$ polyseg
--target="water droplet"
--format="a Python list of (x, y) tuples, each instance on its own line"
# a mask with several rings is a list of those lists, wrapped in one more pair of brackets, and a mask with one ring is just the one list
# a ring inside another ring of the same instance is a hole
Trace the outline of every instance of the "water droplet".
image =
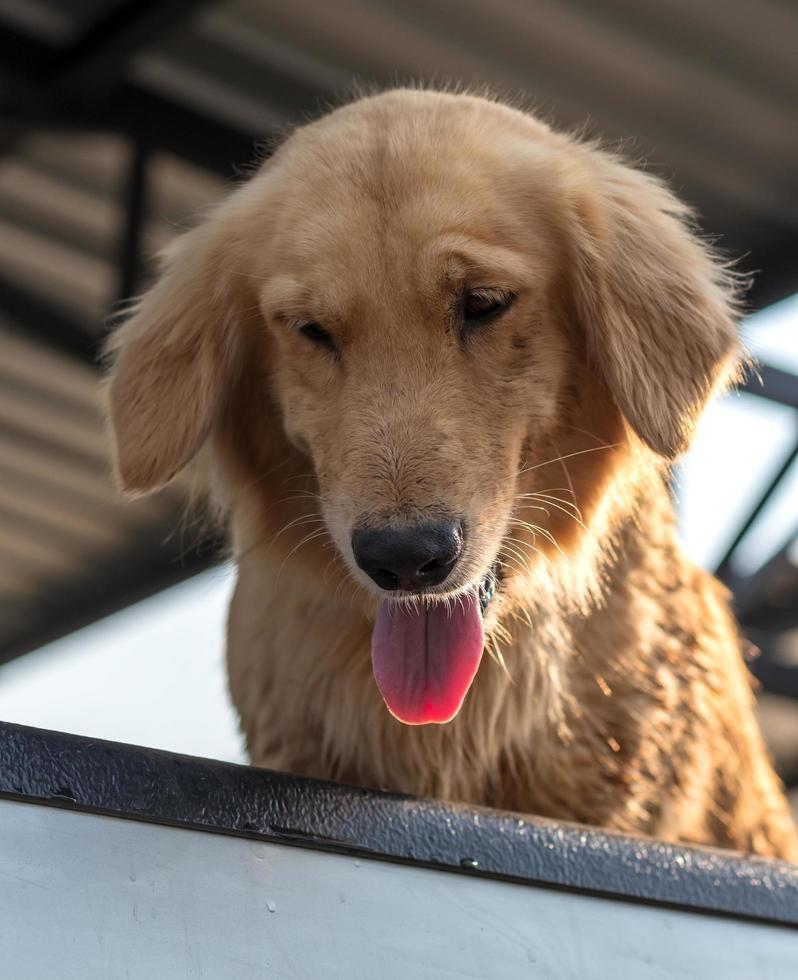
[(130, 882), (134, 882), (138, 879), (136, 879), (136, 874), (134, 870), (131, 870), (128, 875)]
[(265, 904), (267, 904), (267, 908), (270, 913), (275, 913), (276, 911), (276, 904), (274, 901), (270, 900)]
[(475, 859), (466, 857), (460, 860), (460, 866), (464, 868), (471, 869), (475, 869), (479, 867), (479, 862)]
[(360, 867), (360, 861), (356, 859), (354, 861), (354, 866), (356, 867)]

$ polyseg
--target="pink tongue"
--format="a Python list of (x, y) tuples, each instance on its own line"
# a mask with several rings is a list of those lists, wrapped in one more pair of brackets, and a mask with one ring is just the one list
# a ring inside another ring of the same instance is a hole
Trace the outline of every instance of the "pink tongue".
[(380, 603), (372, 636), (372, 664), (377, 685), (388, 708), (399, 721), (413, 725), (448, 722), (457, 714), (477, 671), (482, 655), (484, 639), (479, 603), (476, 596), (462, 596), (448, 608), (442, 604), (411, 610), (398, 603), (384, 601)]

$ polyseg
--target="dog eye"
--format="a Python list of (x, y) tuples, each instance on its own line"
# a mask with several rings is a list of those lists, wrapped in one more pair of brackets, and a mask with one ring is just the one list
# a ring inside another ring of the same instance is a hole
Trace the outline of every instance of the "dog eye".
[(336, 353), (337, 351), (335, 343), (331, 335), (318, 324), (314, 322), (303, 323), (299, 328), (299, 332), (313, 343), (330, 351)]
[(506, 311), (515, 299), (515, 294), (490, 290), (475, 290), (466, 294), (463, 300), (462, 314), (464, 326), (467, 328), (481, 322), (488, 322)]

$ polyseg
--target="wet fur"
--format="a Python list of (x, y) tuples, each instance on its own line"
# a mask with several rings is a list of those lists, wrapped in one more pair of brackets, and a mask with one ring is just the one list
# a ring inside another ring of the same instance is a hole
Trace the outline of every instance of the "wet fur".
[[(159, 280), (113, 339), (108, 397), (120, 482), (131, 493), (147, 492), (169, 480), (199, 454), (208, 461), (214, 497), (229, 520), (239, 576), (229, 618), (229, 681), (253, 763), (298, 773), (565, 818), (623, 830), (796, 858), (796, 834), (758, 729), (741, 640), (723, 587), (680, 554), (667, 485), (669, 463), (685, 449), (706, 399), (733, 376), (738, 356), (731, 277), (690, 229), (689, 213), (660, 182), (503, 104), (467, 95), (401, 90), (357, 101), (294, 133), (252, 178), (174, 247)], [(469, 590), (498, 555), (505, 580), (485, 619), (489, 650), (460, 714), (447, 726), (403, 727), (386, 711), (372, 677), (369, 650), (377, 591), (354, 565), (348, 542), (353, 524), (428, 519), (447, 513), (462, 515), (470, 531), (453, 592)], [(474, 276), (510, 282), (520, 299), (500, 321), (467, 343), (458, 338), (452, 285)], [(327, 355), (298, 334), (292, 319), (319, 319), (335, 336), (340, 356)]]

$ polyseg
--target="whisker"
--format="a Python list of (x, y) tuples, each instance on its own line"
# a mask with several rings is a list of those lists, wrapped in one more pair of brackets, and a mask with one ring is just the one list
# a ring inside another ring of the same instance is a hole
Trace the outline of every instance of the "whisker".
[(505, 560), (499, 560), (499, 564), (506, 569), (508, 568), (517, 572), (523, 575), (527, 574), (529, 570), (522, 565), (519, 561), (509, 554), (505, 554)]
[[(516, 494), (513, 499), (521, 499), (543, 494), (543, 495), (552, 494), (552, 495), (560, 492), (567, 493), (571, 493), (570, 488), (566, 487), (555, 487), (551, 488), (545, 488), (534, 491)], [(561, 500), (563, 498), (555, 497), (555, 499)]]
[(517, 476), (523, 475), (523, 474), (545, 466), (550, 465), (563, 460), (590, 453), (616, 448), (621, 445), (620, 443), (592, 447), (584, 450), (577, 451), (542, 462), (518, 471)]
[(552, 534), (547, 530), (537, 525), (529, 525), (531, 531), (539, 533), (549, 541), (558, 551), (563, 558), (567, 560), (567, 556)]
[(281, 565), (276, 578), (276, 583), (279, 582), (280, 577), (285, 566), (288, 561), (302, 546), (311, 541), (327, 534), (326, 528), (322, 528), (311, 533), (303, 538), (285, 557)]
[[(580, 527), (584, 529), (586, 533), (592, 536), (592, 531), (586, 526), (581, 518), (581, 512), (577, 513), (573, 513), (565, 508), (569, 505), (565, 504), (561, 505), (552, 501), (549, 501), (550, 506), (554, 507), (559, 510), (564, 514), (574, 520)], [(524, 510), (529, 508), (523, 506), (518, 508), (518, 510)], [(570, 505), (573, 507), (576, 505)]]
[[(552, 563), (550, 558), (538, 549), (535, 545), (528, 542), (522, 542), (514, 538), (508, 538), (504, 540), (512, 541), (523, 546), (524, 547), (529, 549), (539, 556), (549, 567), (552, 567)], [(528, 564), (524, 557), (524, 566), (526, 571), (530, 571)]]
[(496, 636), (491, 636), (486, 647), (488, 654), (502, 669), (510, 682), (514, 684), (513, 679), (506, 664), (504, 657), (499, 646)]
[(320, 501), (322, 499), (320, 494), (307, 491), (297, 491), (290, 494), (281, 499), (281, 502), (302, 499), (310, 499)]
[(559, 423), (564, 427), (581, 433), (593, 439), (601, 445), (605, 447), (609, 445), (596, 434), (585, 429), (568, 423)]
[(534, 540), (536, 537), (537, 526), (525, 521), (518, 517), (512, 517), (509, 522), (510, 526), (520, 528), (531, 533)]
[[(518, 494), (519, 498), (524, 497), (531, 500), (556, 500), (558, 504), (561, 504), (566, 507), (573, 507), (574, 510), (580, 510), (575, 502), (558, 496), (550, 490), (533, 490), (528, 493)], [(559, 487), (565, 493), (570, 493), (570, 490), (566, 490), (565, 487)]]
[[(530, 505), (522, 509), (536, 509), (544, 512), (547, 516), (551, 516), (550, 515), (546, 508), (540, 505)], [(530, 494), (526, 494), (522, 495), (518, 495), (515, 499), (525, 499), (532, 496)]]
[(269, 546), (273, 545), (277, 539), (285, 532), (291, 528), (300, 525), (311, 523), (315, 523), (319, 524), (323, 523), (323, 518), (318, 515), (310, 514), (306, 514), (293, 519), (278, 530), (269, 543)]
[[(510, 555), (516, 558), (525, 572), (531, 571), (527, 560), (523, 553), (515, 548), (505, 544), (503, 546), (505, 551), (509, 552)], [(514, 539), (506, 539), (509, 541)]]
[[(282, 467), (291, 462), (291, 456), (286, 456), (285, 458), (263, 472), (256, 476), (245, 485), (246, 488), (252, 487), (273, 474)], [(298, 476), (284, 477), (281, 479), (281, 483), (287, 483), (291, 480), (296, 479), (312, 479), (312, 474), (303, 474)]]
[(534, 498), (541, 498), (548, 502), (560, 504), (562, 506), (571, 508), (581, 516), (581, 511), (576, 503), (555, 496), (555, 495), (543, 492), (530, 494), (530, 496)]

